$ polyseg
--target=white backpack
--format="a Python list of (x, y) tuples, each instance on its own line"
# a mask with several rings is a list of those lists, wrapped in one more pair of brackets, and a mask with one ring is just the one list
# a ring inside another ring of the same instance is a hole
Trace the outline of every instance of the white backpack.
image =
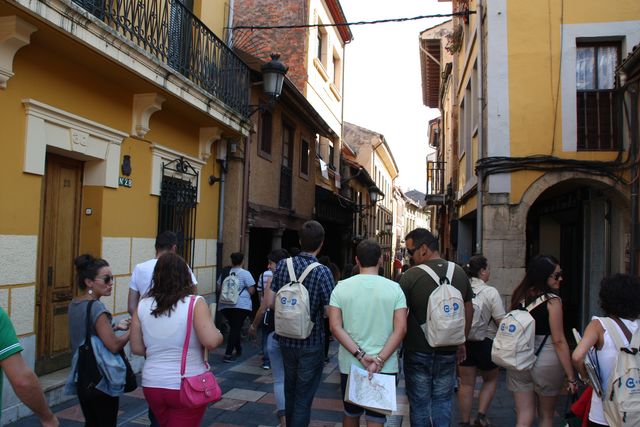
[(520, 371), (531, 369), (534, 365), (537, 357), (548, 337), (546, 336), (539, 348), (535, 351), (535, 319), (531, 316), (530, 312), (538, 306), (548, 300), (550, 297), (546, 295), (542, 295), (535, 300), (524, 309), (518, 308), (507, 313), (499, 325), (492, 347), (491, 356), (493, 363), (504, 368)]
[(287, 258), (286, 263), (288, 268), (289, 278), (290, 282), (281, 287), (276, 294), (275, 299), (275, 307), (274, 311), (275, 319), (275, 331), (277, 335), (295, 339), (306, 339), (311, 334), (314, 324), (311, 320), (310, 305), (308, 290), (303, 284), (304, 280), (313, 269), (321, 264), (317, 262), (308, 265), (299, 278), (296, 277), (292, 258)]
[(426, 322), (421, 327), (431, 347), (455, 346), (465, 343), (465, 323), (464, 302), (460, 291), (451, 285), (455, 264), (448, 261), (446, 276), (441, 278), (427, 265), (421, 264), (417, 266), (426, 272), (435, 281), (438, 286), (430, 295), (428, 300)]
[(609, 318), (602, 318), (606, 328), (619, 351), (614, 367), (609, 376), (603, 398), (603, 408), (606, 421), (611, 426), (640, 426), (640, 356), (639, 352), (640, 340), (640, 326), (633, 335), (629, 346), (625, 345), (625, 341), (621, 335), (613, 320)]
[(484, 313), (485, 298), (481, 294), (488, 286), (481, 286), (477, 292), (474, 291), (472, 300), (473, 310), (473, 317), (471, 326), (468, 337), (468, 340), (473, 341), (483, 341), (486, 337), (488, 324), (491, 320), (485, 318)]
[(240, 289), (242, 286), (239, 279), (236, 275), (235, 272), (231, 272), (223, 281), (221, 287), (220, 295), (219, 304), (226, 304), (235, 305), (241, 292), (245, 289), (244, 288)]

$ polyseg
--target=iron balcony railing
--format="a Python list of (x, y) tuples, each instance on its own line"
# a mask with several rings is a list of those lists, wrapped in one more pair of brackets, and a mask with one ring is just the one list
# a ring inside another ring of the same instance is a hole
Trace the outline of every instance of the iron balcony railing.
[(120, 34), (181, 74), (224, 103), (233, 110), (246, 118), (249, 114), (250, 70), (246, 64), (238, 57), (203, 23), (179, 0), (71, 0), (104, 22)]
[(427, 186), (426, 203), (430, 205), (435, 204), (444, 204), (445, 200), (445, 162), (441, 161), (427, 161)]

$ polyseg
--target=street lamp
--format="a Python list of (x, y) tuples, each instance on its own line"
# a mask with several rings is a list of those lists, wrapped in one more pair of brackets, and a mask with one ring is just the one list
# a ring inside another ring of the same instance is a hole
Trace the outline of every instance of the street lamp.
[(268, 97), (267, 103), (260, 102), (258, 105), (250, 105), (250, 110), (247, 118), (251, 116), (258, 111), (263, 112), (270, 110), (275, 102), (281, 95), (285, 76), (289, 68), (284, 63), (279, 60), (280, 55), (272, 52), (270, 61), (263, 64), (261, 67), (263, 81), (262, 82), (264, 94)]
[(285, 75), (288, 71), (288, 67), (284, 63), (279, 60), (280, 55), (272, 52), (270, 61), (262, 65), (261, 69), (263, 76), (263, 89), (265, 94), (269, 97), (270, 101), (275, 101), (280, 97), (282, 90)]

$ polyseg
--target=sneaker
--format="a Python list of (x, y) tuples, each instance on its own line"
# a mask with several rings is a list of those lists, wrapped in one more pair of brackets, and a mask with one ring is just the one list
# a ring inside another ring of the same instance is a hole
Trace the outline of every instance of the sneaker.
[(265, 370), (270, 370), (271, 368), (269, 363), (265, 362), (262, 364), (262, 368)]
[(226, 363), (230, 363), (234, 361), (236, 359), (231, 355), (225, 355), (223, 358), (223, 362)]

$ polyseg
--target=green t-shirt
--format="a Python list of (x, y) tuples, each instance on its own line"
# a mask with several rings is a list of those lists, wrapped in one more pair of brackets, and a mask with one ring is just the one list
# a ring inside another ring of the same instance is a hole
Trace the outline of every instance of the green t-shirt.
[[(13, 355), (23, 350), (16, 335), (14, 327), (5, 311), (0, 307), (0, 361), (4, 360)], [(3, 376), (0, 374), (0, 403), (3, 399), (1, 394), (3, 385)]]
[[(409, 313), (407, 320), (407, 331), (404, 341), (404, 347), (406, 351), (425, 352), (431, 352), (435, 350), (430, 346), (420, 325), (425, 323), (429, 296), (435, 290), (438, 285), (425, 271), (417, 267), (413, 267), (405, 272), (400, 281), (400, 285), (406, 297)], [(463, 269), (456, 265), (454, 271), (451, 284), (461, 292), (462, 297), (465, 302), (471, 301), (473, 294), (471, 286), (467, 276)], [(434, 259), (423, 263), (432, 268), (439, 277), (446, 277), (447, 262), (441, 259)], [(457, 346), (437, 347), (437, 352), (456, 352)]]
[[(407, 307), (405, 297), (400, 287), (397, 283), (377, 275), (359, 274), (348, 279), (338, 282), (330, 297), (330, 306), (341, 309), (344, 329), (354, 341), (369, 355), (377, 355), (383, 348), (393, 330), (393, 318), (395, 310)], [(346, 349), (341, 345), (338, 352), (339, 368), (341, 373), (348, 374), (352, 364), (362, 368), (362, 364)], [(387, 373), (398, 373), (398, 367), (397, 352), (394, 351), (385, 363), (382, 372)]]

